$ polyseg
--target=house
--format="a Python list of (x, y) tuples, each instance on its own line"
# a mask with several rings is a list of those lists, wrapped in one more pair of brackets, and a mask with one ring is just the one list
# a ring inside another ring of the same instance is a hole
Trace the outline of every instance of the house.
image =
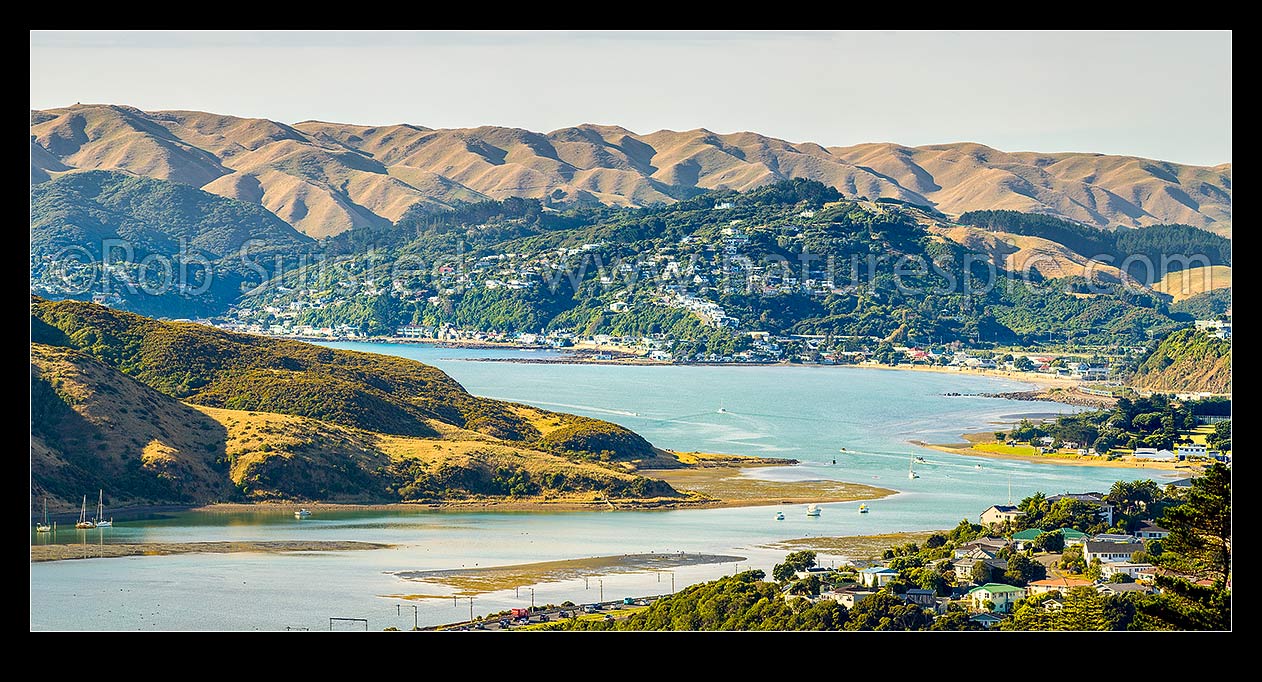
[(1128, 562), (1132, 560), (1134, 553), (1146, 549), (1142, 543), (1134, 542), (1105, 542), (1097, 540), (1089, 540), (1083, 544), (1083, 559), (1089, 565), (1095, 558), (1105, 563), (1120, 562)]
[(887, 567), (879, 566), (868, 567), (858, 572), (859, 581), (862, 585), (870, 587), (880, 587), (885, 585), (892, 580), (898, 575), (898, 571)]
[(1206, 457), (1208, 453), (1208, 447), (1204, 444), (1185, 444), (1177, 447), (1177, 452), (1180, 459), (1185, 459), (1191, 457)]
[(1176, 453), (1168, 449), (1144, 448), (1136, 448), (1133, 454), (1136, 459), (1154, 460), (1161, 461), (1173, 461), (1178, 459)]
[(1002, 538), (992, 537), (983, 537), (961, 545), (954, 550), (953, 558), (958, 559), (970, 556), (973, 550), (979, 549), (987, 553), (985, 558), (993, 558), (997, 553), (1001, 549), (1007, 545), (1008, 541)]
[(990, 613), (979, 613), (970, 617), (970, 621), (977, 624), (986, 629), (990, 629), (994, 627), (1002, 621), (1002, 617), (996, 616)]
[(1153, 590), (1148, 586), (1136, 583), (1107, 583), (1097, 586), (1097, 591), (1102, 594), (1121, 594), (1134, 592), (1135, 593), (1151, 593)]
[(1071, 499), (1090, 504), (1100, 507), (1098, 514), (1102, 521), (1107, 525), (1112, 525), (1114, 510), (1113, 505), (1106, 501), (1103, 494), (1096, 492), (1087, 492), (1085, 493), (1067, 493), (1049, 496), (1046, 499), (1049, 504), (1053, 504), (1062, 499)]
[(1149, 521), (1143, 521), (1135, 533), (1135, 537), (1141, 540), (1159, 539), (1163, 539), (1169, 535), (1169, 531), (1156, 525)]
[(1089, 586), (1093, 584), (1091, 580), (1063, 577), (1055, 577), (1031, 582), (1027, 586), (1027, 590), (1030, 595), (1035, 595), (1053, 592), (1058, 592), (1064, 594), (1074, 587)]
[(1048, 532), (1041, 529), (1035, 528), (1031, 528), (1012, 534), (1011, 539), (1017, 546), (1017, 550), (1022, 550), (1039, 537)]
[(1009, 505), (993, 505), (981, 513), (980, 518), (980, 523), (984, 526), (998, 526), (1008, 522), (1014, 522), (1025, 513), (1017, 509), (1017, 507)]
[(1091, 537), (1088, 539), (1102, 542), (1125, 543), (1132, 543), (1138, 541), (1135, 536), (1128, 534), (1102, 533)]
[(816, 566), (797, 571), (795, 571), (795, 579), (799, 580), (806, 579), (812, 576), (817, 576), (821, 578), (833, 572), (834, 569)]
[(1007, 561), (1002, 559), (994, 558), (988, 558), (982, 559), (966, 557), (952, 562), (952, 569), (959, 578), (966, 579), (970, 576), (975, 565), (980, 562), (984, 562), (991, 567), (992, 571), (1006, 571), (1007, 567)]
[[(1009, 612), (1014, 603), (1025, 597), (1025, 589), (1000, 583), (987, 583), (969, 590), (967, 595), (971, 605), (975, 610), (986, 611)], [(987, 608), (984, 602), (989, 602), (994, 608)]]
[(1064, 606), (1063, 602), (1053, 599), (1049, 599), (1043, 603), (1043, 609), (1050, 612), (1061, 611)]
[(875, 594), (875, 591), (869, 590), (865, 590), (851, 587), (853, 588), (840, 589), (821, 593), (820, 598), (832, 600), (849, 609), (853, 607), (867, 598)]
[(1147, 563), (1135, 563), (1127, 561), (1119, 561), (1121, 562), (1104, 563), (1101, 568), (1102, 575), (1106, 580), (1110, 580), (1115, 576), (1119, 574), (1125, 574), (1133, 579), (1138, 579), (1139, 574), (1143, 572), (1150, 572), (1154, 565)]
[(914, 588), (899, 596), (904, 601), (908, 603), (912, 603), (927, 607), (936, 609), (937, 605), (936, 591), (927, 589)]

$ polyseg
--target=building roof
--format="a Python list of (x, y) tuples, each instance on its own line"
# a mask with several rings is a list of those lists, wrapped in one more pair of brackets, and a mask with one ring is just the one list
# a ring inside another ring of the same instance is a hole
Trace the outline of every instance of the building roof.
[(987, 583), (969, 590), (968, 594), (972, 594), (975, 592), (984, 590), (993, 594), (1020, 592), (1024, 592), (1023, 588), (1000, 583)]
[(1135, 583), (1108, 583), (1098, 587), (1099, 591), (1110, 591), (1115, 593), (1130, 592), (1148, 592), (1151, 590), (1147, 586)]
[(1021, 513), (1016, 506), (1008, 505), (993, 505), (982, 512), (984, 513), (992, 509), (1001, 513)]
[(1067, 540), (1071, 540), (1083, 538), (1087, 536), (1087, 534), (1072, 528), (1062, 528), (1060, 531), (1063, 537)]
[(1127, 534), (1098, 534), (1092, 537), (1092, 540), (1104, 542), (1134, 542), (1137, 540), (1134, 536)]
[(1067, 493), (1050, 496), (1045, 499), (1050, 503), (1063, 499), (1072, 499), (1080, 501), (1100, 503), (1103, 499), (1103, 495), (1097, 492), (1088, 492), (1084, 493)]
[(1085, 542), (1084, 551), (1090, 553), (1119, 554), (1132, 554), (1138, 551), (1144, 550), (1145, 546), (1141, 543), (1133, 542), (1106, 542), (1089, 540)]
[(1150, 521), (1142, 521), (1137, 531), (1144, 532), (1157, 532), (1168, 533), (1169, 531), (1156, 525)]
[(883, 566), (876, 566), (870, 567), (861, 570), (860, 573), (870, 574), (897, 574), (899, 571)]
[(905, 592), (906, 595), (919, 595), (923, 596), (925, 595), (936, 596), (936, 591), (927, 589), (916, 588), (910, 589)]
[(1012, 540), (1022, 541), (1033, 540), (1042, 535), (1048, 532), (1041, 529), (1031, 528), (1012, 534)]

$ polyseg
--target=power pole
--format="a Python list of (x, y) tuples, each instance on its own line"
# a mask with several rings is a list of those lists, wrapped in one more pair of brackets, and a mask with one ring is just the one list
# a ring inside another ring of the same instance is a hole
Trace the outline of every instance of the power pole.
[(417, 605), (411, 605), (414, 610), (414, 630), (419, 630), (419, 619), (418, 615), (419, 613)]
[(473, 610), (473, 597), (469, 597), (469, 603), (470, 615), (469, 620), (471, 624), (474, 619)]
[(603, 603), (603, 578), (597, 580), (599, 580), (599, 586), (600, 590), (599, 595), (599, 601)]
[(530, 589), (531, 597), (531, 607), (532, 611), (534, 610), (535, 606), (535, 592), (534, 588), (528, 588)]

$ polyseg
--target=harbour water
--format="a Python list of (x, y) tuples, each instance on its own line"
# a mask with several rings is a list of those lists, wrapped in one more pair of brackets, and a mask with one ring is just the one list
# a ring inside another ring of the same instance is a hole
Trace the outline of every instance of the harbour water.
[[(951, 527), (991, 504), (1042, 492), (1106, 490), (1115, 479), (1160, 478), (1162, 472), (1094, 467), (1072, 467), (964, 457), (911, 446), (907, 441), (949, 442), (965, 431), (991, 429), (1022, 414), (1069, 412), (1072, 406), (943, 394), (1021, 390), (1029, 385), (990, 377), (836, 367), (701, 367), (532, 364), (472, 361), (481, 358), (546, 356), (545, 352), (449, 349), (417, 345), (338, 343), (329, 346), (410, 357), (443, 368), (473, 393), (611, 420), (632, 428), (660, 447), (794, 458), (801, 466), (755, 470), (754, 476), (782, 479), (840, 479), (895, 489), (900, 494), (868, 503), (871, 514), (857, 514), (859, 502), (822, 505), (822, 516), (808, 519), (800, 508), (785, 507), (785, 521), (774, 520), (776, 510), (768, 507), (640, 512), (338, 511), (297, 521), (290, 512), (180, 513), (88, 531), (60, 530), (55, 538), (33, 538), (33, 542), (97, 543), (102, 542), (256, 540), (355, 540), (396, 545), (383, 550), (286, 554), (199, 554), (49, 562), (31, 565), (31, 628), (36, 629), (329, 629), (329, 617), (367, 618), (371, 629), (412, 626), (414, 603), (421, 625), (455, 621), (469, 616), (468, 599), (453, 600), (444, 587), (404, 580), (396, 572), (496, 565), (650, 552), (705, 552), (747, 557), (738, 567), (768, 569), (785, 553), (766, 546), (774, 541), (807, 536), (853, 535)], [(535, 603), (591, 602), (602, 588), (605, 599), (670, 592), (670, 575), (646, 571), (580, 579), (535, 585)], [(530, 604), (526, 589), (475, 595), (473, 609), (480, 614)], [(735, 565), (701, 565), (674, 569), (675, 588), (735, 571)], [(924, 456), (917, 480), (907, 480), (910, 456)], [(430, 595), (427, 599), (401, 600), (397, 595)]]

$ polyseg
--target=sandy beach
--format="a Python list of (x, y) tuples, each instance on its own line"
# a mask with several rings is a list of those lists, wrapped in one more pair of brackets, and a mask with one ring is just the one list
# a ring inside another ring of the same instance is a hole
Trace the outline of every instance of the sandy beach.
[(916, 440), (908, 441), (914, 445), (954, 454), (986, 458), (1069, 466), (1085, 466), (1146, 469), (1159, 471), (1184, 472), (1189, 476), (1199, 473), (1199, 467), (1182, 462), (1168, 462), (1136, 460), (1130, 457), (1118, 459), (1108, 460), (1104, 458), (1065, 454), (1027, 454), (993, 452), (974, 448), (974, 444), (983, 442), (986, 438), (993, 441), (993, 434), (985, 433), (961, 434), (966, 442), (951, 444), (933, 444)]

